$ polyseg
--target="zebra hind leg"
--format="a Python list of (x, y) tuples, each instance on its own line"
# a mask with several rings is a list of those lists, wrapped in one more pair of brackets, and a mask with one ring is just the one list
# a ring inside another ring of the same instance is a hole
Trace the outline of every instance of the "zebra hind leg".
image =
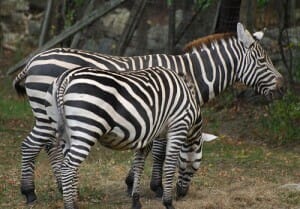
[(33, 137), (33, 132), (31, 132), (23, 141), (21, 147), (22, 156), (21, 175), (21, 192), (26, 198), (26, 204), (30, 204), (36, 201), (37, 197), (35, 193), (34, 176), (35, 164), (35, 160), (37, 156), (42, 148), (42, 144), (38, 143), (35, 142), (36, 137)]
[(125, 182), (127, 186), (127, 193), (130, 197), (131, 196), (133, 188), (134, 178), (134, 170), (132, 166), (129, 171), (125, 180)]
[(156, 193), (156, 197), (161, 198), (163, 195), (162, 174), (163, 170), (163, 166), (165, 158), (166, 142), (165, 138), (164, 140), (159, 139), (158, 141), (157, 139), (153, 141), (152, 155), (153, 157), (153, 167), (150, 185), (151, 190)]
[[(130, 197), (132, 195), (134, 180), (134, 172), (133, 163), (129, 171), (125, 180), (125, 182), (127, 186), (127, 193)], [(152, 143), (149, 143), (143, 150), (143, 154), (145, 157), (146, 158), (151, 150), (152, 148)]]
[(142, 207), (140, 200), (140, 195), (136, 193), (135, 192), (132, 196), (132, 209), (141, 209)]
[(132, 209), (141, 209), (142, 207), (141, 203), (140, 202), (140, 180), (144, 169), (145, 159), (152, 147), (152, 143), (150, 146), (147, 146), (143, 149), (138, 150), (135, 152), (133, 168), (134, 170), (134, 181), (132, 195)]
[(73, 182), (76, 181), (77, 172), (77, 168), (71, 167), (68, 160), (65, 160), (61, 167), (61, 171), (62, 181), (63, 190), (64, 208), (67, 209), (78, 209), (77, 200), (77, 196), (76, 192), (77, 186), (77, 182)]
[(53, 172), (56, 179), (57, 186), (60, 193), (62, 194), (62, 190), (61, 175), (61, 170), (60, 172), (62, 162), (63, 160), (63, 154), (61, 146), (52, 143), (45, 146), (45, 151), (47, 152), (48, 156)]

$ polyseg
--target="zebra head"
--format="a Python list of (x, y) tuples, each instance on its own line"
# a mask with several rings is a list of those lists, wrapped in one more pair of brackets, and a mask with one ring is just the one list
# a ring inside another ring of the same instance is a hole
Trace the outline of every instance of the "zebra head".
[(278, 99), (282, 97), (284, 93), (284, 80), (282, 76), (275, 68), (270, 58), (262, 47), (258, 41), (263, 38), (263, 32), (257, 32), (252, 35), (245, 29), (241, 23), (237, 23), (237, 38), (241, 46), (242, 50), (240, 66), (237, 75), (237, 79), (245, 84), (245, 85), (253, 87), (259, 94), (265, 95), (268, 100)]

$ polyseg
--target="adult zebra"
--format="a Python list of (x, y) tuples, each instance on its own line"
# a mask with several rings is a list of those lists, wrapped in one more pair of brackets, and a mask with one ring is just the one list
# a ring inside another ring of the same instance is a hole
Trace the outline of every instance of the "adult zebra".
[[(206, 37), (195, 41), (188, 45), (186, 54), (174, 56), (161, 54), (131, 57), (118, 57), (86, 52), (78, 50), (68, 49), (55, 49), (43, 52), (32, 58), (23, 71), (18, 74), (14, 81), (15, 88), (19, 93), (26, 92), (19, 83), (25, 79), (25, 86), (29, 101), (36, 119), (36, 123), (31, 132), (22, 143), (22, 166), (21, 189), (22, 193), (26, 196), (28, 204), (36, 199), (33, 177), (35, 158), (46, 143), (46, 149), (54, 171), (59, 183), (59, 168), (61, 160), (60, 150), (49, 141), (51, 127), (43, 105), (46, 92), (49, 86), (54, 79), (68, 69), (80, 66), (87, 66), (116, 71), (137, 70), (147, 67), (156, 66), (163, 66), (183, 74), (190, 74), (196, 88), (196, 96), (197, 102), (201, 105), (212, 99), (236, 81), (240, 81), (253, 88), (270, 98), (275, 98), (282, 94), (283, 82), (283, 78), (275, 69), (269, 57), (255, 38), (239, 23), (237, 26), (237, 37), (233, 34), (219, 34)], [(154, 155), (155, 164), (153, 168), (153, 173), (151, 183), (152, 188), (157, 191), (161, 191), (161, 169), (162, 164), (159, 159), (164, 156), (156, 155), (161, 152), (163, 145), (152, 148), (159, 151)], [(182, 189), (184, 195), (188, 189)]]
[(202, 122), (200, 107), (196, 102), (193, 84), (188, 79), (184, 79), (174, 72), (160, 67), (150, 68), (136, 72), (131, 71), (123, 72), (117, 72), (83, 67), (67, 71), (57, 78), (50, 87), (46, 100), (46, 111), (52, 122), (53, 131), (52, 136), (58, 135), (58, 139), (65, 138), (64, 159), (61, 170), (64, 203), (66, 209), (76, 209), (77, 183), (73, 184), (79, 167), (88, 155), (93, 145), (98, 141), (103, 145), (109, 148), (119, 150), (131, 149), (137, 150), (134, 161), (135, 177), (133, 192), (133, 209), (142, 208), (139, 199), (139, 181), (145, 160), (143, 150), (156, 137), (165, 138), (167, 143), (166, 156), (164, 168), (165, 176), (163, 202), (167, 209), (172, 209), (172, 184), (177, 165), (177, 160), (182, 171), (180, 174), (184, 175), (196, 172), (200, 165), (202, 146), (201, 130)]

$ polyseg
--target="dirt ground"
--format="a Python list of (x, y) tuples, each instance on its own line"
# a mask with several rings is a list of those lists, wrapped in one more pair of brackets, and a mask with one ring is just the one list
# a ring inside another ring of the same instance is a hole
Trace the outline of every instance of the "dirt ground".
[[(204, 149), (202, 166), (193, 179), (189, 194), (184, 199), (174, 202), (175, 207), (179, 209), (237, 209), (241, 208), (250, 209), (300, 209), (300, 191), (295, 190), (292, 186), (288, 188), (283, 188), (288, 184), (300, 183), (300, 144), (280, 146), (274, 146), (268, 143), (267, 135), (258, 128), (259, 124), (256, 115), (264, 108), (245, 103), (233, 103), (228, 107), (215, 107), (216, 101), (209, 106), (204, 108), (204, 131), (221, 136), (218, 140), (205, 144)], [(6, 77), (4, 69), (12, 63), (1, 59), (0, 72), (1, 94), (2, 104), (9, 104), (1, 106), (0, 117), (0, 208), (63, 208), (62, 198), (57, 190), (54, 180), (46, 155), (42, 152), (37, 161), (35, 181), (38, 200), (34, 205), (26, 206), (24, 198), (20, 193), (20, 164), (21, 160), (20, 147), (21, 142), (32, 126), (33, 120), (26, 99), (18, 98), (10, 86), (12, 77)], [(132, 152), (121, 152), (111, 151), (96, 144), (87, 160), (80, 168), (80, 181), (79, 185), (80, 199), (80, 208), (99, 209), (117, 209), (130, 208), (131, 200), (127, 195), (124, 180), (131, 162)], [(151, 171), (151, 161), (149, 157), (142, 183), (142, 204), (144, 209), (164, 208), (160, 199), (155, 198), (149, 187), (149, 178)]]

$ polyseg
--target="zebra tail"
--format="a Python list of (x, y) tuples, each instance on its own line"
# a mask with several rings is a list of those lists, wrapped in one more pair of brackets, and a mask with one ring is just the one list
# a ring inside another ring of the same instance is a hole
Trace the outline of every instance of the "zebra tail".
[[(53, 95), (55, 95), (55, 103), (58, 115), (57, 122), (57, 127), (58, 139), (62, 139), (67, 135), (66, 130), (64, 112), (64, 103), (63, 99), (67, 85), (69, 84), (70, 78), (70, 74), (75, 71), (74, 70), (70, 70), (65, 72), (56, 80), (55, 85), (55, 87), (53, 89)], [(68, 145), (68, 140), (67, 143)]]
[(21, 84), (21, 80), (22, 82), (27, 76), (27, 72), (26, 68), (22, 70), (16, 77), (13, 81), (13, 87), (16, 91), (19, 96), (24, 96), (26, 95), (26, 91), (25, 86)]
[(36, 58), (38, 58), (41, 54), (42, 53), (38, 53), (29, 60), (26, 65), (21, 72), (17, 75), (13, 81), (13, 87), (16, 91), (19, 96), (25, 96), (26, 94), (26, 90), (25, 86), (20, 83), (28, 76), (28, 72), (32, 63), (33, 62), (34, 62)]

